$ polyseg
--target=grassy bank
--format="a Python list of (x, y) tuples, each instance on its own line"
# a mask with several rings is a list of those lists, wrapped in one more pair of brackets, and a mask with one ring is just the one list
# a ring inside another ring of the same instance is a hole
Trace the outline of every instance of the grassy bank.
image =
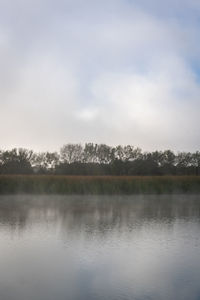
[(30, 193), (31, 194), (137, 194), (141, 194), (183, 193), (200, 193), (200, 176), (125, 176), (75, 176), (29, 175), (0, 175), (0, 194)]

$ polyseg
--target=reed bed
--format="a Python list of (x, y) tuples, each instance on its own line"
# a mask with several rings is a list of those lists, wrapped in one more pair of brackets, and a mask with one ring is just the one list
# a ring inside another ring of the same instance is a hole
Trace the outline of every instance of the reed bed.
[(48, 175), (0, 175), (0, 194), (15, 194), (19, 193), (34, 194), (160, 194), (165, 193), (169, 194), (176, 193), (200, 193), (200, 176), (70, 176)]

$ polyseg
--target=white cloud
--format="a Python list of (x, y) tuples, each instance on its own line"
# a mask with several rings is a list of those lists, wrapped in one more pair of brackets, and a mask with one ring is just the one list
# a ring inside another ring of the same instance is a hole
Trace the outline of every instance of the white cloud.
[(196, 1), (172, 1), (167, 5), (156, 0), (146, 1), (88, 1), (30, 1), (26, 2), (19, 0), (15, 2), (1, 0), (0, 5), (0, 46), (0, 66), (0, 116), (1, 120), (0, 137), (3, 147), (21, 146), (32, 147), (36, 149), (55, 149), (67, 142), (105, 142), (110, 144), (133, 143), (146, 149), (159, 148), (171, 148), (179, 150), (196, 150), (199, 146), (200, 137), (198, 132), (199, 88), (198, 74), (199, 48), (199, 26), (197, 22), (200, 7)]

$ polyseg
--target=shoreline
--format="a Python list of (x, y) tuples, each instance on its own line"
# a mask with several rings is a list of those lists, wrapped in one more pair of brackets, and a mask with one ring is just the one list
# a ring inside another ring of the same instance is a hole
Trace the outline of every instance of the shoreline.
[(200, 194), (200, 176), (84, 176), (52, 175), (0, 175), (0, 194), (63, 194), (74, 195), (120, 195), (143, 194)]

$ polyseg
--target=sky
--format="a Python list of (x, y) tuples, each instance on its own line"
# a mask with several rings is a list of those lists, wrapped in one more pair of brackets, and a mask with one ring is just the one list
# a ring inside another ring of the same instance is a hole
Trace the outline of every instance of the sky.
[(63, 144), (92, 142), (97, 143), (105, 143), (109, 145), (128, 144), (134, 145), (150, 151), (155, 150), (171, 149), (175, 151), (195, 151), (200, 149), (200, 11), (200, 0), (194, 0), (73, 0), (0, 0), (0, 149), (7, 149), (21, 147), (32, 149), (37, 151), (58, 150)]

